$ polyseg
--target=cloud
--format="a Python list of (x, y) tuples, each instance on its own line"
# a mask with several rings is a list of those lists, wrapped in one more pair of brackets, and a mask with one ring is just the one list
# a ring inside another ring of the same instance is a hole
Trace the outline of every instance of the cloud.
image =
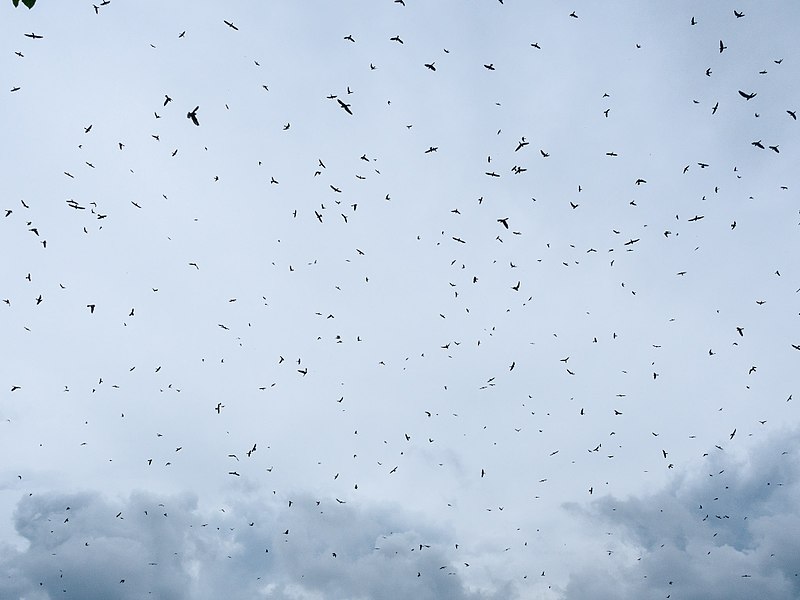
[[(260, 492), (247, 494), (239, 490), (230, 503), (214, 508), (202, 506), (195, 495), (166, 496), (134, 491), (128, 498), (113, 499), (96, 492), (38, 494), (24, 497), (15, 510), (15, 531), (28, 542), (26, 549), (3, 548), (0, 552), (0, 598), (133, 598), (154, 597), (175, 600), (186, 598), (354, 599), (365, 598), (474, 599), (496, 597), (468, 590), (448, 555), (453, 547), (442, 530), (428, 524), (423, 516), (410, 514), (397, 506), (364, 506), (298, 494), (290, 505)], [(501, 592), (504, 599), (512, 595), (509, 585)]]
[(597, 500), (588, 510), (572, 505), (567, 508), (585, 518), (604, 540), (603, 557), (573, 572), (564, 591), (564, 600), (590, 597), (598, 599), (673, 598), (714, 600), (757, 598), (781, 600), (800, 597), (800, 540), (795, 534), (800, 528), (800, 468), (796, 459), (800, 429), (782, 431), (769, 440), (753, 447), (741, 458), (720, 450), (706, 459), (703, 470), (677, 478), (665, 488), (650, 495), (621, 500), (610, 496)]

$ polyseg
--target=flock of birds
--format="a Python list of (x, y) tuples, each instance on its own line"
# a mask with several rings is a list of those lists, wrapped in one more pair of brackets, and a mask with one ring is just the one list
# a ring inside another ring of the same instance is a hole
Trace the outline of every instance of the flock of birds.
[[(747, 244), (771, 243), (764, 224), (797, 220), (785, 157), (795, 153), (796, 108), (777, 106), (776, 87), (735, 86), (710, 99), (706, 91), (680, 99), (696, 128), (722, 127), (734, 150), (702, 156), (703, 141), (672, 165), (674, 141), (631, 133), (632, 106), (623, 93), (597, 88), (583, 90), (593, 113), (574, 118), (594, 130), (590, 149), (574, 147), (543, 114), (527, 120), (528, 130), (506, 117), (523, 111), (528, 92), (491, 87), (464, 99), (436, 79), (466, 64), (488, 77), (521, 68), (522, 60), (472, 59), (475, 49), (444, 47), (417, 61), (393, 53), (422, 44), (419, 31), (384, 35), (386, 60), (350, 52), (363, 42), (355, 30), (327, 34), (334, 74), (354, 74), (309, 102), (296, 82), (253, 81), (281, 61), (248, 56), (222, 68), (248, 80), (247, 97), (187, 97), (180, 82), (133, 102), (132, 124), (107, 113), (90, 122), (62, 113), (72, 134), (57, 174), (66, 178), (52, 195), (67, 195), (65, 208), (44, 197), (5, 198), (1, 244), (16, 264), (3, 272), (1, 330), (21, 348), (0, 401), (6, 436), (21, 426), (40, 462), (81, 453), (85, 482), (110, 475), (120, 488), (193, 489), (206, 477), (233, 491), (261, 485), (282, 508), (275, 522), (260, 522), (257, 515), (228, 515), (216, 529), (222, 541), (250, 528), (275, 529), (263, 554), (292, 552), (291, 511), (334, 515), (361, 503), (427, 495), (408, 504), (447, 518), (461, 537), (436, 554), (449, 562), (410, 569), (421, 590), (430, 579), (458, 575), (480, 587), (488, 571), (500, 570), (519, 587), (557, 596), (564, 582), (550, 583), (548, 562), (534, 548), (558, 532), (529, 511), (633, 491), (642, 480), (659, 484), (716, 454), (767, 431), (778, 420), (792, 421), (791, 386), (780, 371), (756, 362), (761, 355), (797, 362), (800, 342), (775, 329), (800, 292), (792, 256), (749, 261)], [(692, 83), (740, 68), (726, 60), (746, 33), (723, 41), (701, 19), (686, 14), (683, 27), (718, 55), (712, 67), (700, 66)], [(68, 545), (76, 507), (66, 506), (38, 518), (60, 545), (47, 560), (58, 566), (59, 552), (90, 552), (94, 540)], [(720, 488), (696, 512), (698, 526), (709, 526), (709, 554), (716, 546), (709, 519), (742, 519), (719, 472)], [(223, 18), (203, 25), (220, 44), (258, 30), (259, 22)], [(50, 33), (22, 33), (15, 55), (22, 66), (43, 59)], [(70, 435), (46, 441), (55, 423), (23, 426), (25, 405), (47, 405)], [(48, 488), (30, 463), (5, 484), (30, 498)], [(741, 73), (743, 81), (781, 77), (797, 57), (770, 56), (756, 73)], [(784, 178), (757, 198), (748, 194), (760, 168)], [(532, 62), (549, 60), (546, 41), (517, 41)], [(166, 548), (147, 567), (187, 568), (176, 550)], [(482, 529), (511, 541), (487, 555), (478, 547)], [(394, 68), (419, 89), (399, 91), (390, 80), (368, 81)], [(70, 594), (62, 566), (38, 586)], [(77, 370), (35, 362), (39, 344)], [(746, 27), (750, 11), (720, 11), (716, 18)], [(168, 518), (169, 507), (154, 505), (129, 519)], [(425, 553), (432, 542), (421, 537), (394, 554)], [(347, 555), (321, 542), (315, 550), (338, 562)], [(267, 112), (235, 114), (281, 94)], [(25, 66), (9, 92), (25, 99)], [(622, 130), (631, 144), (597, 149)], [(564, 29), (587, 18), (579, 11), (564, 11)], [(118, 3), (92, 5), (93, 18), (103, 19)], [(694, 398), (693, 385), (704, 391), (721, 390), (719, 399)], [(399, 11), (422, 10), (406, 0), (385, 1)], [(700, 308), (716, 285), (728, 295)], [(122, 585), (132, 585), (130, 573), (104, 573)], [(731, 246), (741, 252), (713, 276)], [(630, 43), (629, 53), (647, 53), (647, 40)], [(49, 159), (34, 167), (49, 179), (54, 169)], [(107, 192), (109, 179), (123, 182), (118, 198)], [(768, 152), (739, 165), (734, 157), (763, 150)], [(189, 27), (169, 42), (193, 43)], [(82, 364), (79, 352), (93, 356), (103, 368)], [(69, 410), (48, 398), (69, 393)], [(758, 139), (741, 137), (769, 120)], [(108, 514), (111, 530), (129, 515)], [(688, 396), (667, 407), (665, 393)], [(442, 109), (436, 94), (459, 103)], [(753, 398), (783, 388), (780, 398)], [(480, 125), (468, 124), (474, 104)], [(295, 109), (312, 102), (314, 115)], [(672, 580), (659, 584), (669, 599)], [(730, 125), (707, 124), (728, 115)], [(246, 157), (238, 145), (261, 153)], [(716, 514), (703, 506), (729, 506)], [(120, 433), (107, 440), (103, 427)], [(452, 122), (465, 127), (455, 138)]]

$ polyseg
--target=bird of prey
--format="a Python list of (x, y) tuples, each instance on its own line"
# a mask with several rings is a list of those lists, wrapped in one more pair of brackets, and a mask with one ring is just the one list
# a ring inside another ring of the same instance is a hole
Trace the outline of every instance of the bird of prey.
[(33, 33), (28, 33), (24, 34), (24, 36), (32, 39), (43, 39), (43, 36), (41, 35), (36, 34), (32, 32)]
[(230, 28), (238, 31), (238, 27), (233, 23), (226, 20), (223, 20), (224, 23)]
[(719, 52), (721, 53), (728, 47), (724, 45), (722, 40), (720, 40), (719, 45)]
[(741, 96), (747, 100), (749, 100), (753, 98), (758, 94), (754, 92), (752, 93), (746, 93), (740, 90), (738, 92)]
[(187, 118), (188, 118), (197, 126), (199, 126), (199, 122), (197, 118), (197, 114), (196, 114), (199, 109), (199, 106), (196, 106), (195, 109), (187, 113)]
[(351, 105), (349, 104), (344, 103), (342, 100), (337, 98), (337, 101), (342, 109), (346, 112), (351, 115), (353, 114), (350, 108)]
[(432, 71), (436, 71), (435, 64), (435, 62), (430, 62), (432, 63), (425, 63), (424, 66)]

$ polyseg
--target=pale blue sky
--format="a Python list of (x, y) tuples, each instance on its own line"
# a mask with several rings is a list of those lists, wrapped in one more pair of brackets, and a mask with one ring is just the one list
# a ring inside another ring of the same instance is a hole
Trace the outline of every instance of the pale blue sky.
[[(674, 597), (796, 598), (798, 542), (783, 535), (799, 518), (795, 399), (798, 346), (798, 124), (789, 112), (800, 107), (796, 4), (595, 3), (404, 0), (181, 2), (50, 3), (40, 0), (33, 10), (0, 5), (0, 95), (3, 111), (0, 304), (3, 367), (0, 371), (0, 595), (17, 598), (217, 598), (507, 598), (542, 599)], [(186, 117), (197, 106), (198, 127)]]

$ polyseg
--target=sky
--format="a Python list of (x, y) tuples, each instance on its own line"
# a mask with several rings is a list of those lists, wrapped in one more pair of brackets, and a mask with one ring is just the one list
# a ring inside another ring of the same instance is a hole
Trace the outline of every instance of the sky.
[(38, 2), (32, 10), (0, 2), (0, 106), (3, 116), (0, 225), (0, 598), (108, 598), (337, 600), (342, 599), (795, 599), (800, 594), (800, 419), (795, 409), (800, 355), (799, 123), (800, 81), (797, 3), (546, 0), (346, 0)]

